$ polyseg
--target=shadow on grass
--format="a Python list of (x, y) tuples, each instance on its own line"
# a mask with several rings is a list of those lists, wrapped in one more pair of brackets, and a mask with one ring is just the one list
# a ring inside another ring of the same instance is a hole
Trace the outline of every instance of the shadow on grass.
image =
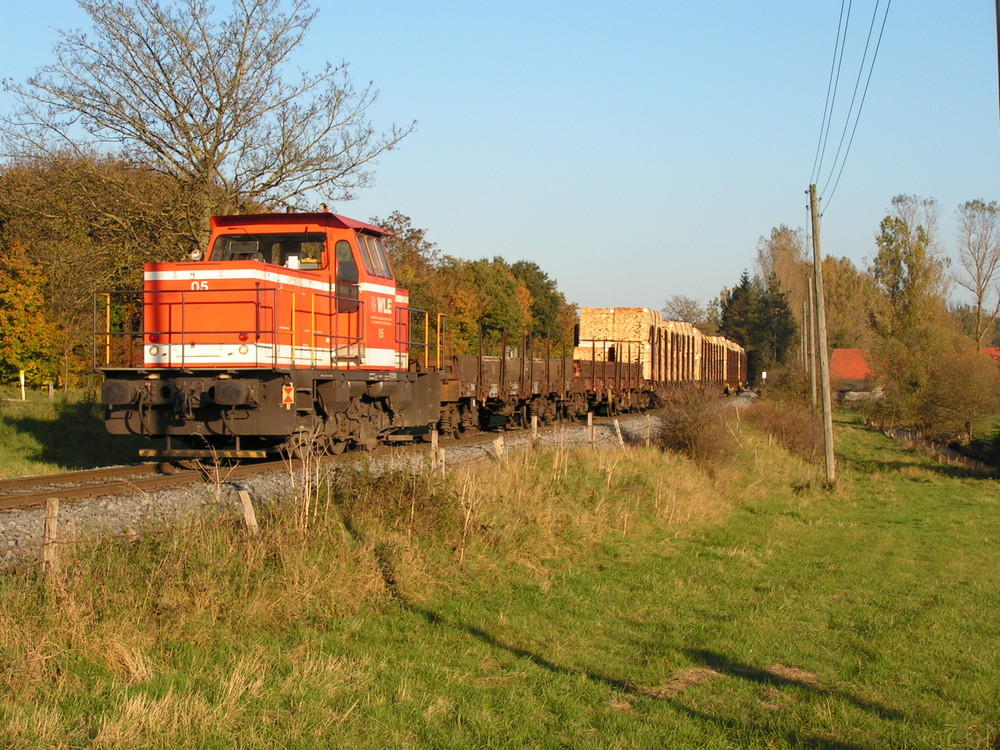
[(894, 473), (915, 468), (934, 473), (950, 479), (990, 479), (992, 468), (953, 453), (943, 453), (931, 443), (916, 443), (909, 445), (872, 427), (864, 425), (859, 422), (842, 420), (836, 450), (839, 461), (861, 474)]
[(650, 697), (636, 685), (592, 672), (563, 667), (556, 664), (533, 652), (506, 643), (495, 636), (479, 628), (459, 622), (451, 622), (435, 612), (408, 603), (400, 599), (400, 603), (409, 611), (422, 617), (431, 625), (448, 627), (465, 632), (492, 647), (528, 661), (537, 666), (557, 674), (572, 675), (584, 675), (590, 680), (630, 695)]
[(860, 460), (846, 460), (844, 465), (855, 471), (867, 475), (876, 474), (895, 473), (916, 468), (934, 473), (949, 479), (992, 479), (991, 475), (985, 471), (946, 464), (936, 462), (929, 458), (923, 461), (879, 460), (870, 459)]
[(60, 466), (73, 471), (120, 463), (131, 463), (139, 460), (138, 453), (139, 448), (159, 447), (161, 441), (152, 441), (136, 436), (109, 435), (104, 426), (102, 408), (90, 400), (73, 403), (57, 403), (53, 405), (54, 417), (49, 419), (31, 415), (4, 414), (4, 421), (16, 431), (30, 437), (39, 447), (24, 457), (30, 460)]
[[(704, 713), (687, 706), (680, 700), (682, 691), (666, 691), (639, 686), (632, 682), (587, 670), (561, 666), (532, 651), (510, 644), (478, 627), (452, 620), (429, 609), (411, 604), (397, 595), (398, 601), (409, 611), (421, 617), (432, 625), (464, 632), (491, 647), (508, 653), (553, 673), (570, 676), (585, 676), (588, 680), (627, 695), (668, 703), (679, 711), (702, 722), (713, 725), (730, 734), (741, 736), (748, 732), (746, 724), (738, 718), (725, 718)], [(900, 712), (860, 698), (842, 690), (823, 687), (808, 676), (799, 677), (791, 669), (788, 674), (741, 664), (709, 651), (685, 649), (684, 653), (695, 663), (722, 675), (744, 680), (763, 686), (779, 688), (795, 687), (818, 695), (842, 700), (859, 709), (873, 714), (884, 720), (902, 720), (905, 716)], [(864, 746), (821, 737), (802, 735), (793, 731), (781, 735), (791, 746), (819, 750), (868, 750)], [(748, 730), (755, 732), (767, 731), (762, 726)]]
[(765, 686), (776, 687), (799, 687), (824, 696), (833, 697), (846, 702), (858, 708), (887, 720), (900, 720), (904, 718), (902, 713), (865, 700), (840, 690), (823, 687), (808, 675), (798, 677), (793, 673), (783, 673), (774, 669), (761, 669), (732, 661), (714, 652), (701, 650), (685, 650), (684, 652), (693, 661), (720, 673)]

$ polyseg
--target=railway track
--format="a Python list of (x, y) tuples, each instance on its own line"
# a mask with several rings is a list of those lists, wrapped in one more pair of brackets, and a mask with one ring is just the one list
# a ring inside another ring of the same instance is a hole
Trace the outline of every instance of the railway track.
[(16, 478), (0, 480), (0, 511), (28, 508), (43, 504), (49, 498), (80, 500), (89, 498), (144, 493), (194, 484), (222, 481), (287, 466), (282, 460), (260, 463), (216, 467), (193, 464), (188, 467), (172, 464), (149, 463), (128, 466), (110, 467), (48, 475)]
[[(18, 510), (43, 505), (47, 499), (74, 500), (127, 495), (140, 495), (166, 489), (199, 484), (214, 484), (272, 471), (288, 471), (302, 465), (299, 460), (278, 459), (248, 463), (217, 464), (205, 462), (163, 463), (150, 463), (0, 480), (0, 510)], [(469, 446), (493, 441), (504, 434), (525, 436), (526, 429), (510, 432), (474, 432), (457, 440), (442, 438), (441, 446)], [(425, 451), (430, 447), (426, 442), (375, 449), (375, 454), (386, 456)], [(357, 450), (342, 455), (322, 457), (323, 463), (354, 462), (367, 454)], [(559, 423), (540, 427), (540, 432), (559, 429)], [(595, 424), (610, 422), (611, 418), (603, 417), (594, 419)]]

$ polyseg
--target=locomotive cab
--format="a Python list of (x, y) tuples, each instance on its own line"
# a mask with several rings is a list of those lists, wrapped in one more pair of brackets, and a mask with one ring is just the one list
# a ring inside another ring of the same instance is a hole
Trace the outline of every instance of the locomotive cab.
[(270, 215), (213, 217), (208, 252), (204, 260), (187, 263), (156, 263), (145, 266), (144, 297), (144, 365), (151, 368), (172, 367), (264, 366), (407, 369), (409, 327), (408, 292), (397, 288), (382, 242), (385, 233), (376, 227), (332, 214), (276, 214)]

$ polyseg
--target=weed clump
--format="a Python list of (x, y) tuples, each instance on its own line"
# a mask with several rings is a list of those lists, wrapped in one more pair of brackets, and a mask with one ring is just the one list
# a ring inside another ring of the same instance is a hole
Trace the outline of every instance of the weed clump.
[(762, 433), (767, 435), (788, 451), (808, 460), (814, 459), (818, 454), (820, 445), (816, 429), (808, 407), (799, 400), (781, 396), (758, 400), (746, 410), (745, 419)]
[(732, 425), (733, 413), (730, 402), (722, 400), (713, 392), (703, 387), (682, 387), (669, 392), (664, 400), (658, 442), (661, 448), (687, 456), (702, 468), (712, 468), (725, 463), (739, 449), (739, 441)]

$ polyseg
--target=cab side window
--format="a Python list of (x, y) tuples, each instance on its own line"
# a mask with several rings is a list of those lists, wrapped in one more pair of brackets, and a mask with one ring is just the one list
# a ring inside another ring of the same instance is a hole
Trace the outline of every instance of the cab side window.
[(387, 257), (384, 248), (382, 238), (372, 236), (368, 238), (372, 248), (373, 259), (377, 259), (382, 269), (382, 274), (383, 278), (391, 280), (393, 277)]
[(345, 240), (339, 240), (335, 245), (336, 269), (335, 294), (337, 298), (337, 312), (355, 312), (358, 308), (358, 289), (359, 271), (349, 242)]
[(370, 275), (389, 280), (393, 278), (391, 270), (384, 249), (381, 238), (371, 235), (361, 233), (357, 234), (358, 242), (366, 269)]

